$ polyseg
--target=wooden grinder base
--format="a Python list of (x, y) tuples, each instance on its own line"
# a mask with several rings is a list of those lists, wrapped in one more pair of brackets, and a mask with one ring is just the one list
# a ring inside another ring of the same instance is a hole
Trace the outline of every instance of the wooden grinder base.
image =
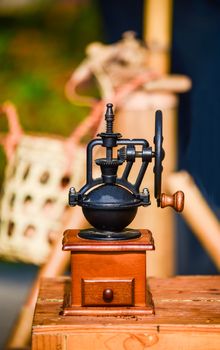
[(68, 230), (64, 232), (63, 250), (71, 250), (71, 284), (70, 291), (66, 293), (63, 315), (82, 315), (101, 316), (105, 315), (109, 316), (126, 315), (139, 315), (152, 314), (154, 311), (151, 295), (147, 288), (146, 275), (146, 254), (147, 250), (154, 250), (154, 244), (151, 232), (147, 230), (140, 230), (141, 235), (138, 239), (115, 241), (100, 241), (83, 239), (78, 236), (79, 230)]

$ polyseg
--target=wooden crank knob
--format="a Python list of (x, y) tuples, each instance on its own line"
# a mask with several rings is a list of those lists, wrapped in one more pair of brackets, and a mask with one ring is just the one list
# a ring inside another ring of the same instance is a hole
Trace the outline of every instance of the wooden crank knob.
[(161, 197), (160, 204), (161, 208), (166, 208), (164, 207), (170, 206), (176, 210), (174, 211), (181, 212), (182, 212), (184, 207), (184, 194), (182, 191), (178, 191), (172, 195), (167, 195), (163, 193), (162, 192)]
[(109, 288), (108, 288), (104, 290), (103, 293), (103, 297), (104, 301), (109, 302), (111, 302), (113, 299), (113, 290)]

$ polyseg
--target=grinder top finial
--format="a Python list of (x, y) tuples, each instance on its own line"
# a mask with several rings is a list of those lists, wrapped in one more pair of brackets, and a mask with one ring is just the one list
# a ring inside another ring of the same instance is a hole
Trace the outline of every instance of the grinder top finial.
[(106, 133), (113, 133), (113, 124), (114, 120), (113, 105), (112, 103), (108, 103), (106, 106), (106, 108), (107, 106), (105, 115), (106, 125)]

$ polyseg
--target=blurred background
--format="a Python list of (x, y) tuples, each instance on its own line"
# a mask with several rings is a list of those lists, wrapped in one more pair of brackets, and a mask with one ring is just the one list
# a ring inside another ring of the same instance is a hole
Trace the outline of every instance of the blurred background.
[[(0, 104), (9, 99), (14, 102), (18, 109), (21, 123), (26, 132), (30, 131), (67, 136), (72, 130), (88, 113), (88, 107), (76, 107), (68, 102), (64, 95), (64, 85), (74, 69), (85, 56), (85, 48), (88, 43), (95, 40), (103, 40), (101, 26), (100, 13), (97, 2), (83, 1), (29, 1), (14, 0), (10, 1), (0, 1)], [(2, 349), (11, 328), (23, 303), (38, 270), (36, 266), (31, 264), (15, 263), (0, 261), (0, 348)], [(0, 180), (2, 185), (6, 160), (4, 151), (0, 147)], [(5, 118), (0, 118), (0, 131), (7, 131), (7, 123)], [(93, 88), (92, 92), (95, 96), (97, 91)], [(92, 87), (88, 86), (88, 93)]]
[[(73, 71), (85, 57), (85, 48), (90, 42), (99, 41), (110, 44), (120, 40), (123, 33), (128, 30), (135, 31), (140, 39), (144, 39), (144, 1), (140, 0), (133, 1), (71, 0), (0, 0), (0, 104), (10, 99), (17, 106), (22, 126), (26, 133), (32, 131), (47, 134), (58, 134), (66, 137), (85, 117), (89, 111), (89, 107), (73, 105), (65, 97), (64, 86)], [(186, 169), (193, 177), (197, 185), (218, 219), (220, 215), (220, 188), (219, 183), (220, 175), (219, 144), (218, 140), (220, 124), (219, 109), (219, 94), (220, 72), (219, 64), (220, 48), (219, 36), (220, 32), (220, 1), (216, 0), (175, 0), (173, 4), (173, 19), (171, 61), (171, 72), (189, 76), (192, 80), (192, 90), (180, 96), (178, 134), (179, 144), (178, 169)], [(0, 348), (2, 348), (27, 293), (39, 269), (31, 264), (13, 263), (0, 260)], [(177, 227), (175, 255), (176, 259), (175, 270), (177, 274), (217, 274), (217, 269), (183, 219), (179, 216), (176, 221)], [(83, 87), (86, 94), (97, 98), (101, 95), (95, 84), (89, 83)], [(3, 149), (0, 148), (0, 184), (3, 182), (6, 159)], [(6, 118), (0, 118), (0, 130), (4, 133), (7, 129)]]

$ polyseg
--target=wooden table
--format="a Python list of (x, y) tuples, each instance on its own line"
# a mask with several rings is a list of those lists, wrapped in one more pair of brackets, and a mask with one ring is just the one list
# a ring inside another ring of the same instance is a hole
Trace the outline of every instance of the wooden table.
[(151, 346), (153, 350), (163, 349), (188, 350), (220, 350), (220, 276), (188, 276), (163, 279), (149, 278), (149, 284), (154, 300), (156, 314), (143, 317), (108, 317), (62, 316), (63, 301), (66, 288), (70, 282), (68, 276), (54, 279), (43, 279), (37, 303), (33, 322), (32, 337), (32, 350), (39, 350), (115, 350), (144, 350)]

